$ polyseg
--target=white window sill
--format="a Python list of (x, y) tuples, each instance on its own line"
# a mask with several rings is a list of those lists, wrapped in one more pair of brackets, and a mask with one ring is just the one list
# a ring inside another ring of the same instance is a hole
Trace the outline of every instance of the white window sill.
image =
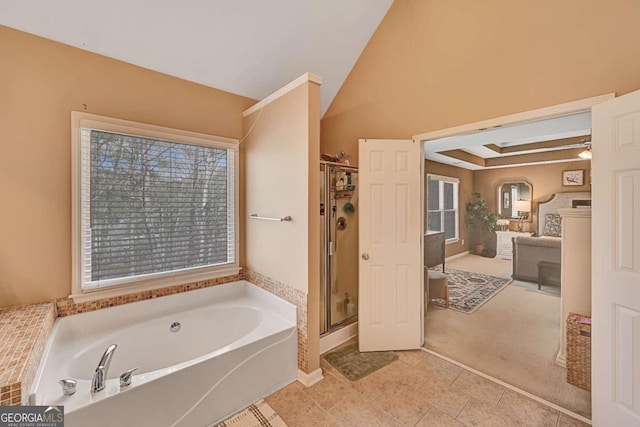
[(73, 299), (74, 303), (80, 303), (115, 297), (124, 295), (165, 288), (173, 286), (187, 284), (195, 282), (229, 276), (236, 275), (240, 272), (241, 268), (238, 266), (232, 266), (227, 268), (221, 269), (186, 273), (164, 277), (150, 279), (135, 283), (115, 286), (99, 289), (85, 290), (84, 292), (71, 294), (69, 298)]
[(446, 245), (451, 244), (457, 243), (461, 240), (458, 238), (455, 238), (451, 239), (447, 239), (445, 242)]

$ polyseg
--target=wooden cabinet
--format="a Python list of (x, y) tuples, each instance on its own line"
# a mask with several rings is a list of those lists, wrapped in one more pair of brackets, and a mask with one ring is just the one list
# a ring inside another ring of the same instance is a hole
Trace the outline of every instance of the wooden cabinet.
[(512, 260), (513, 256), (512, 238), (518, 236), (531, 236), (533, 233), (529, 232), (501, 231), (496, 231), (497, 237), (496, 253), (497, 257), (507, 260)]
[(431, 231), (424, 235), (424, 267), (433, 267), (442, 264), (444, 273), (445, 255), (445, 241), (444, 232), (431, 232)]

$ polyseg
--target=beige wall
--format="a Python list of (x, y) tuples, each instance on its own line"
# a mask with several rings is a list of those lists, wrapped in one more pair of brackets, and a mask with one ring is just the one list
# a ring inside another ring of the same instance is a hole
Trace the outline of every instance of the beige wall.
[(465, 227), (465, 212), (466, 204), (474, 199), (472, 198), (474, 179), (473, 172), (469, 170), (428, 160), (425, 160), (425, 172), (428, 174), (433, 174), (458, 178), (460, 180), (459, 189), (459, 234), (460, 238), (458, 242), (447, 244), (445, 251), (445, 256), (449, 257), (469, 250), (470, 246), (469, 233)]
[(253, 100), (172, 77), (0, 26), (0, 198), (0, 307), (44, 301), (69, 295), (71, 291), (71, 155), (70, 111), (78, 110), (97, 114), (226, 137), (240, 138), (242, 134), (242, 111), (254, 104)]
[[(308, 213), (310, 198), (319, 200), (318, 192), (319, 184), (315, 166), (313, 172), (317, 186), (309, 192), (309, 147), (307, 143), (309, 131), (309, 90), (312, 83), (305, 83), (245, 118), (245, 131), (253, 128), (241, 145), (241, 153), (244, 158), (244, 171), (245, 185), (244, 204), (247, 215), (255, 213), (260, 216), (280, 218), (289, 215), (294, 219), (290, 222), (278, 222), (242, 219), (246, 222), (244, 244), (247, 268), (304, 291), (308, 292), (309, 256), (309, 240), (308, 231), (310, 227)], [(315, 227), (314, 236), (318, 235)]]
[[(306, 82), (246, 117), (244, 123), (246, 138), (241, 144), (241, 156), (243, 160), (244, 192), (242, 196), (244, 201), (244, 264), (249, 269), (307, 293), (307, 326), (309, 355), (307, 372), (312, 372), (319, 368), (319, 326), (320, 250), (319, 182), (318, 165), (319, 154), (320, 100), (319, 84)], [(288, 215), (292, 217), (292, 222), (279, 222), (247, 219), (247, 215), (255, 213), (262, 216), (280, 218)]]
[[(592, 316), (591, 282), (592, 284), (591, 269), (592, 265), (591, 252), (592, 243), (591, 238), (591, 210), (577, 209), (558, 209), (562, 217), (562, 233), (561, 284), (562, 288), (561, 301), (561, 319), (567, 319), (571, 312), (586, 316)], [(558, 358), (566, 363), (566, 328), (561, 328), (562, 344)]]
[[(479, 192), (486, 201), (492, 212), (497, 213), (497, 187), (500, 182), (515, 180), (526, 180), (532, 184), (533, 197), (532, 202), (532, 222), (524, 224), (524, 231), (536, 231), (537, 217), (537, 204), (550, 199), (553, 194), (561, 192), (572, 192), (591, 191), (589, 176), (590, 172), (590, 161), (583, 161), (567, 162), (539, 165), (483, 170), (473, 172), (474, 191)], [(562, 187), (562, 171), (575, 169), (583, 169), (585, 185)]]
[(612, 92), (626, 93), (640, 88), (640, 55), (635, 55), (640, 44), (640, 2), (636, 0), (537, 1), (531, 2), (504, 0), (481, 1), (396, 0), (385, 17), (322, 119), (321, 151), (335, 153), (344, 149), (353, 154), (353, 163), (357, 164), (357, 138), (408, 138), (412, 135)]

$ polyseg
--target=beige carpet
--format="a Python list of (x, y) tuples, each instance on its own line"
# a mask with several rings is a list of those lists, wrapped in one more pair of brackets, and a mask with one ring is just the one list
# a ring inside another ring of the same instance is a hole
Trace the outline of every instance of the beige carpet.
[[(560, 337), (560, 301), (558, 288), (548, 288), (538, 291), (535, 283), (515, 281), (471, 315), (445, 309), (431, 304), (425, 322), (425, 347), (437, 352), (588, 418), (591, 414), (590, 392), (566, 383), (566, 370), (555, 363)], [(469, 255), (449, 263), (448, 267), (506, 277), (510, 276), (510, 262)]]

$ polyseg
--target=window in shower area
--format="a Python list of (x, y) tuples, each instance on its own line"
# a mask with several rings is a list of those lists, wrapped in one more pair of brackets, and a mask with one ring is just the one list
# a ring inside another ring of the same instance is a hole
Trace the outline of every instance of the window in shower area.
[(136, 283), (169, 285), (218, 276), (237, 266), (237, 142), (210, 136), (77, 113), (78, 127), (74, 126), (75, 189), (74, 200), (74, 293), (90, 291)]
[(429, 174), (427, 177), (427, 231), (444, 232), (446, 241), (453, 241), (457, 240), (459, 236), (458, 223), (458, 192), (459, 180), (456, 178)]

